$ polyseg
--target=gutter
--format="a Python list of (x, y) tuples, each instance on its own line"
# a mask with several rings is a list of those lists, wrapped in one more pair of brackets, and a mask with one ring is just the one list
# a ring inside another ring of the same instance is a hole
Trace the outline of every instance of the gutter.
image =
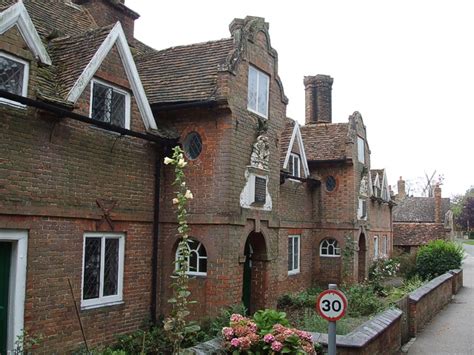
[(164, 111), (170, 111), (179, 109), (192, 108), (206, 108), (210, 109), (215, 108), (221, 105), (226, 105), (228, 100), (203, 100), (201, 101), (196, 101), (182, 102), (162, 104), (155, 104), (151, 105), (153, 111), (159, 112)]
[(159, 208), (161, 180), (161, 169), (163, 158), (159, 148), (165, 151), (178, 143), (178, 139), (171, 139), (159, 137), (148, 133), (145, 134), (95, 120), (83, 115), (78, 114), (51, 104), (10, 93), (0, 89), (0, 98), (2, 97), (12, 101), (18, 102), (24, 105), (44, 110), (68, 118), (93, 125), (108, 131), (110, 131), (156, 143), (155, 150), (155, 180), (154, 187), (155, 191), (154, 196), (153, 216), (152, 265), (152, 270), (150, 310), (151, 322), (156, 325), (157, 294), (158, 264), (159, 225), (160, 223), (159, 214), (160, 210)]
[(345, 163), (349, 164), (353, 164), (353, 162), (352, 158), (344, 158), (346, 157), (339, 159), (320, 160), (308, 160), (308, 164), (315, 164), (334, 163), (341, 163), (345, 164)]

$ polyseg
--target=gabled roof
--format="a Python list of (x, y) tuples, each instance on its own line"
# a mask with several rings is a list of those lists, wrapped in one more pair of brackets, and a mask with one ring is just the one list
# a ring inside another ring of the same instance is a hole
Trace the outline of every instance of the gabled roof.
[(381, 183), (382, 184), (384, 176), (384, 169), (370, 169), (372, 180), (372, 185), (375, 185), (377, 176), (378, 176), (378, 182), (382, 187)]
[(342, 160), (351, 157), (347, 157), (346, 148), (347, 143), (350, 142), (348, 135), (349, 129), (348, 123), (320, 123), (316, 124), (311, 124), (301, 127), (301, 132), (306, 148), (307, 160), (312, 161)]
[(282, 167), (285, 171), (287, 169), (290, 156), (294, 144), (298, 144), (303, 171), (305, 177), (309, 176), (309, 169), (304, 145), (301, 133), (299, 124), (295, 121), (287, 117), (285, 125), (285, 129), (281, 137), (281, 153)]
[(22, 1), (20, 0), (19, 2), (11, 6), (0, 13), (0, 34), (3, 34), (11, 28), (16, 25), (29, 48), (38, 59), (44, 64), (51, 65), (51, 60), (31, 19)]
[[(393, 222), (435, 222), (435, 197), (407, 197), (397, 203), (393, 210)], [(441, 198), (441, 215), (443, 219), (444, 216), (450, 208), (450, 198)]]
[(175, 47), (142, 55), (137, 58), (137, 65), (139, 72), (143, 74), (143, 84), (151, 104), (158, 104), (214, 100), (218, 100), (217, 85), (218, 67), (224, 64), (234, 46), (234, 42), (232, 38), (214, 41)]

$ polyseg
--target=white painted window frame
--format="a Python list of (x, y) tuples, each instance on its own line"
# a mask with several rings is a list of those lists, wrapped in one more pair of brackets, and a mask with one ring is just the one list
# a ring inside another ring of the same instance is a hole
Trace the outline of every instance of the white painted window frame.
[(365, 141), (362, 137), (358, 136), (357, 137), (357, 142), (358, 160), (363, 164), (365, 164)]
[(374, 259), (378, 259), (380, 255), (379, 244), (379, 238), (378, 236), (374, 236)]
[[(251, 71), (255, 71), (257, 76), (256, 103), (256, 107), (254, 108), (250, 107), (248, 97), (248, 92), (247, 95), (247, 109), (252, 112), (262, 117), (267, 119), (268, 117), (269, 105), (270, 83), (270, 76), (264, 72), (251, 65), (249, 65), (248, 77), (249, 79)], [(259, 97), (258, 93), (260, 89), (260, 76), (265, 76), (268, 80), (266, 100), (266, 112), (264, 113), (258, 111), (259, 102), (258, 101), (258, 97)], [(247, 88), (250, 92), (250, 88), (248, 84)], [(250, 80), (248, 79), (249, 84)]]
[[(368, 211), (367, 204), (367, 200), (362, 198), (359, 198), (358, 201), (358, 209), (357, 213), (359, 221), (360, 220), (367, 220)], [(363, 208), (364, 200), (366, 205), (365, 211), (365, 215), (363, 215)]]
[[(25, 60), (12, 55), (2, 51), (0, 51), (0, 56), (16, 62), (20, 63), (24, 65), (23, 79), (21, 96), (26, 97), (27, 97), (28, 92), (29, 74), (29, 62), (25, 61)], [(22, 104), (21, 103), (4, 98), (0, 98), (0, 103), (1, 103), (13, 106), (19, 108), (26, 108), (26, 105)]]
[[(206, 259), (206, 265), (207, 263), (207, 251), (203, 243), (195, 239), (191, 238), (194, 241), (199, 243), (197, 247), (197, 249), (191, 249), (188, 242), (187, 246), (190, 253), (195, 252), (197, 255), (197, 268), (199, 271), (199, 261), (203, 259)], [(207, 276), (207, 272), (195, 271), (190, 271), (189, 268), (190, 264), (189, 263), (189, 257), (188, 260), (188, 269), (186, 273), (187, 275), (192, 276)], [(203, 247), (206, 251), (206, 256), (201, 256), (197, 251), (202, 244)], [(175, 254), (175, 260), (177, 260), (179, 255), (179, 252), (178, 247)], [(177, 264), (175, 264), (175, 270), (177, 270)]]
[[(295, 153), (290, 153), (290, 159), (289, 166), (291, 161), (293, 169), (293, 171), (290, 171), (291, 176), (300, 178), (301, 176), (301, 156)], [(296, 175), (295, 173), (295, 162), (297, 162), (297, 164)]]
[(27, 263), (28, 239), (28, 231), (20, 230), (12, 230), (0, 229), (0, 241), (13, 243), (12, 249), (10, 275), (9, 294), (9, 301), (7, 333), (7, 351), (15, 349), (15, 341), (23, 334), (24, 324), (24, 309), (26, 289)]
[(91, 82), (90, 90), (89, 117), (92, 118), (93, 99), (94, 87), (95, 83), (108, 87), (112, 88), (116, 92), (125, 96), (125, 127), (122, 128), (130, 129), (131, 113), (131, 97), (130, 93), (114, 85), (99, 79), (95, 78)]
[(387, 236), (385, 235), (383, 236), (382, 237), (382, 253), (385, 257), (386, 256), (388, 255), (388, 251), (387, 247), (388, 245)]
[[(123, 303), (123, 286), (124, 266), (125, 244), (125, 235), (122, 233), (111, 233), (91, 232), (89, 233), (84, 233), (83, 242), (82, 269), (81, 294), (81, 309), (89, 309), (119, 304)], [(100, 278), (100, 289), (98, 298), (83, 300), (85, 262), (85, 253), (86, 239), (89, 238), (101, 238), (101, 255)], [(118, 282), (116, 295), (103, 296), (104, 270), (104, 264), (105, 260), (104, 256), (105, 252), (105, 239), (118, 239), (119, 241)]]
[[(299, 235), (289, 235), (288, 238), (291, 242), (292, 247), (291, 251), (292, 269), (288, 270), (288, 275), (294, 275), (300, 273), (300, 269), (301, 251), (301, 236)], [(298, 251), (297, 265), (295, 268), (293, 257), (294, 257), (295, 249), (295, 241), (296, 239), (296, 244)], [(288, 254), (288, 258), (290, 258), (290, 254)]]
[[(337, 240), (332, 238), (325, 238), (320, 244), (320, 256), (323, 257), (341, 257), (339, 244)], [(333, 246), (334, 254), (329, 254), (328, 252), (330, 244)], [(339, 250), (339, 254), (335, 253)], [(323, 251), (325, 248), (325, 252)]]

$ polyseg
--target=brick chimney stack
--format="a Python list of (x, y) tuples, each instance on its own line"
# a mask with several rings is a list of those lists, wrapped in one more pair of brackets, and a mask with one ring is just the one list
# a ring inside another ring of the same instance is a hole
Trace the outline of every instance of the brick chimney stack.
[(401, 175), (397, 183), (398, 193), (397, 197), (398, 199), (399, 200), (404, 199), (406, 196), (405, 186), (405, 182), (402, 178)]
[(305, 94), (305, 124), (326, 123), (332, 123), (332, 90), (333, 78), (327, 75), (319, 74), (315, 76), (304, 76)]
[(75, 3), (82, 6), (83, 8), (87, 9), (96, 22), (98, 26), (102, 27), (114, 24), (118, 21), (121, 23), (126, 36), (129, 41), (134, 37), (134, 21), (139, 18), (139, 14), (125, 6), (125, 0), (71, 0)]
[(441, 213), (442, 215), (441, 200), (441, 187), (440, 189), (439, 185), (436, 185), (434, 189), (435, 209), (435, 223), (442, 223), (442, 218)]

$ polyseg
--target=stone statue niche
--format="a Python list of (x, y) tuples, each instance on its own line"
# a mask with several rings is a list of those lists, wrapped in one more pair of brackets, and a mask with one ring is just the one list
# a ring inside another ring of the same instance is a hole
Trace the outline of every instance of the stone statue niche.
[(270, 150), (267, 136), (262, 134), (258, 136), (256, 141), (253, 145), (250, 162), (251, 166), (256, 168), (265, 170), (269, 171), (269, 160)]

